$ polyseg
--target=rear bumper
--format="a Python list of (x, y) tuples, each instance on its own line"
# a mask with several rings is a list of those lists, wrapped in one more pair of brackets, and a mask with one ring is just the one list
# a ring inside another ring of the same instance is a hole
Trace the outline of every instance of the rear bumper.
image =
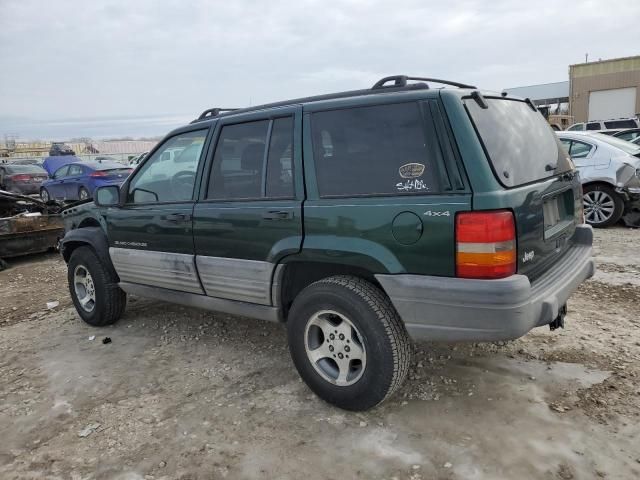
[(524, 274), (497, 280), (478, 280), (412, 275), (375, 275), (391, 300), (405, 324), (410, 336), (416, 340), (451, 341), (492, 341), (518, 338), (533, 328), (551, 323), (559, 314), (562, 307), (578, 286), (595, 273), (595, 263), (591, 255), (592, 247), (592, 231), (590, 226), (578, 226), (574, 238), (576, 242), (558, 263), (532, 284)]

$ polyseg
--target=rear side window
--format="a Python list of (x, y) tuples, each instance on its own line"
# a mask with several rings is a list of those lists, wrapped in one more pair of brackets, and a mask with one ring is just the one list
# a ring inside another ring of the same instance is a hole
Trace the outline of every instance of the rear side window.
[(586, 130), (600, 130), (601, 128), (601, 126), (599, 122), (590, 122), (592, 123), (587, 123), (586, 128)]
[(224, 200), (274, 198), (292, 198), (294, 194), (293, 173), (293, 116), (223, 126), (215, 151), (212, 172), (210, 176), (207, 198)]
[(320, 196), (353, 196), (403, 194), (421, 194), (438, 192), (436, 165), (432, 153), (434, 146), (429, 144), (425, 135), (425, 124), (418, 103), (403, 103), (318, 112), (311, 116), (314, 157)]
[(606, 128), (610, 129), (623, 128), (633, 128), (637, 127), (637, 125), (635, 121), (631, 119), (625, 119), (627, 120), (623, 120), (605, 121), (604, 123), (606, 127)]
[(556, 135), (541, 114), (533, 109), (526, 103), (518, 100), (486, 97), (488, 108), (482, 109), (474, 99), (465, 100), (465, 104), (475, 125), (497, 177), (504, 186), (512, 187), (536, 181), (553, 176), (571, 169), (571, 163), (564, 152)]
[(584, 126), (583, 122), (578, 124), (573, 125), (566, 130), (570, 131), (582, 131)]

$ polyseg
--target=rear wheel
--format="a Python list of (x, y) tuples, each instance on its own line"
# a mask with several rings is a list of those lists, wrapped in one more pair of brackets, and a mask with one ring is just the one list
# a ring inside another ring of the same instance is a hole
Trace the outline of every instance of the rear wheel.
[(78, 195), (80, 201), (81, 200), (85, 200), (89, 199), (90, 195), (88, 190), (86, 188), (82, 187), (80, 187)]
[(50, 195), (47, 189), (45, 188), (41, 188), (40, 193), (40, 198), (41, 196), (42, 201), (46, 203), (50, 201)]
[(100, 260), (90, 247), (80, 247), (73, 251), (68, 264), (68, 281), (70, 294), (77, 312), (84, 321), (93, 326), (103, 326), (115, 323), (123, 314), (126, 304), (126, 294), (119, 287), (114, 274)]
[(321, 280), (305, 288), (296, 298), (290, 312), (287, 326), (290, 352), (294, 363), (300, 375), (310, 388), (322, 399), (339, 407), (350, 410), (365, 410), (373, 407), (393, 394), (402, 384), (408, 371), (411, 345), (404, 325), (387, 297), (375, 286), (360, 278), (349, 276), (336, 276)]
[(618, 222), (624, 213), (624, 203), (621, 197), (610, 187), (606, 185), (594, 184), (585, 186), (583, 192), (583, 197), (584, 213), (586, 222), (596, 228), (602, 228), (610, 226)]

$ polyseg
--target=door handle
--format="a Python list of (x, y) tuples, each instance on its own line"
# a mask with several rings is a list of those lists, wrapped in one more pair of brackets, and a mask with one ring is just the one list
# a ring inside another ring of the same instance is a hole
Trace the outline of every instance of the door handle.
[(263, 213), (262, 218), (266, 220), (279, 220), (290, 219), (294, 217), (294, 216), (293, 212), (289, 211), (270, 211)]
[(191, 215), (189, 214), (177, 213), (172, 213), (174, 214), (169, 214), (165, 216), (166, 221), (173, 223), (179, 223), (189, 221), (191, 220)]

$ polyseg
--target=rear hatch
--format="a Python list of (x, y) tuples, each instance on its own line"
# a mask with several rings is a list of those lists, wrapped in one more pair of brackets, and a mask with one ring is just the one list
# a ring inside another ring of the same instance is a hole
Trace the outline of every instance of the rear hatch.
[(517, 246), (517, 272), (526, 275), (533, 281), (553, 265), (571, 246), (576, 224), (582, 223), (582, 193), (581, 184), (572, 162), (553, 131), (543, 117), (529, 102), (501, 97), (479, 97), (464, 99), (465, 105), (478, 134), (494, 174), (504, 190), (497, 193), (499, 207), (513, 210), (516, 224)]

